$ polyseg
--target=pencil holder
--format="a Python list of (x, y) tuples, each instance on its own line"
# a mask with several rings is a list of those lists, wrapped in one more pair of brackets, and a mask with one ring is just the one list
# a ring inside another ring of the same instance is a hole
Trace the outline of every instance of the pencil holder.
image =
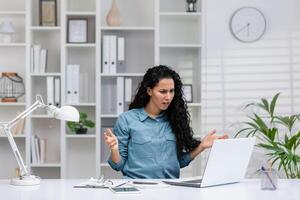
[(278, 183), (277, 183), (278, 178), (276, 170), (272, 169), (263, 169), (265, 170), (261, 170), (261, 189), (264, 190), (276, 190), (278, 187)]

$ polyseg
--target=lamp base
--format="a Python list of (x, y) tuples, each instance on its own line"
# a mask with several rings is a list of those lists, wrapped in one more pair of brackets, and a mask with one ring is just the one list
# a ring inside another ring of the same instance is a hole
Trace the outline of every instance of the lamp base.
[(27, 175), (23, 176), (16, 178), (11, 179), (10, 185), (11, 183), (11, 185), (20, 186), (28, 186), (39, 185), (40, 183), (40, 178), (36, 176), (32, 175)]

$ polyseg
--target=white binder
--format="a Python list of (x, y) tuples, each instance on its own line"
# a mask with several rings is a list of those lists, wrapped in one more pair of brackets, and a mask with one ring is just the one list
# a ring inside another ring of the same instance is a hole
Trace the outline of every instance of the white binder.
[(46, 71), (47, 64), (47, 60), (48, 50), (46, 49), (41, 49), (40, 54), (40, 71), (41, 73), (45, 73)]
[(111, 35), (110, 38), (110, 55), (109, 53), (110, 59), (110, 65), (109, 67), (110, 71), (109, 69), (110, 74), (114, 74), (117, 73), (117, 63), (116, 65), (117, 57), (117, 39), (115, 35)]
[(35, 69), (34, 73), (40, 73), (40, 53), (41, 45), (35, 45), (33, 46), (34, 56), (34, 71)]
[(125, 78), (125, 102), (131, 102), (132, 92), (132, 78)]
[(47, 77), (47, 105), (54, 105), (54, 77)]
[(73, 104), (78, 104), (79, 102), (79, 82), (80, 66), (78, 65), (73, 65), (72, 76), (72, 89), (73, 87), (72, 100)]
[(67, 104), (71, 104), (73, 103), (72, 100), (73, 100), (72, 95), (73, 91), (72, 84), (72, 66), (74, 65), (67, 65), (66, 68), (66, 93), (65, 91), (66, 97), (66, 102)]
[(54, 105), (56, 106), (60, 106), (60, 79), (57, 77), (55, 77), (54, 82)]
[(125, 41), (124, 37), (118, 37), (117, 54), (117, 69), (122, 72), (125, 72), (125, 68), (124, 70), (125, 64)]
[(107, 74), (110, 72), (110, 55), (109, 57), (110, 51), (110, 37), (109, 35), (105, 35), (104, 37), (103, 35), (102, 57), (102, 73)]
[(31, 73), (35, 73), (35, 69), (34, 66), (35, 68), (34, 64), (35, 60), (34, 62), (34, 49), (33, 44), (30, 48), (30, 69)]
[(123, 111), (124, 113), (124, 77), (117, 77), (117, 106), (116, 104), (117, 108), (117, 113), (118, 115), (122, 113)]

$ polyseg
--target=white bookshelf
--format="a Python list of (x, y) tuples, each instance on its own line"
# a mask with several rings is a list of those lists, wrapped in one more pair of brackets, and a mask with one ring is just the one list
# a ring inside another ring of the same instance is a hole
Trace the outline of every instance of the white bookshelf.
[(100, 30), (122, 30), (126, 31), (124, 30), (140, 31), (154, 31), (155, 29), (155, 27), (149, 26), (150, 27), (134, 26), (128, 26), (114, 27), (104, 26), (100, 28), (102, 29)]
[[(204, 45), (203, 40), (204, 0), (198, 0), (198, 13), (185, 13), (185, 1), (179, 0), (116, 1), (122, 17), (122, 25), (117, 27), (107, 26), (105, 19), (111, 5), (111, 0), (57, 0), (58, 26), (48, 27), (39, 26), (38, 0), (12, 0), (7, 3), (0, 3), (0, 18), (10, 19), (17, 26), (18, 36), (15, 43), (5, 44), (0, 44), (0, 65), (5, 67), (3, 71), (16, 71), (23, 77), (26, 88), (26, 95), (16, 103), (0, 103), (0, 121), (10, 120), (34, 102), (36, 94), (42, 94), (44, 101), (47, 101), (46, 81), (47, 77), (59, 77), (61, 81), (61, 105), (71, 105), (76, 107), (79, 111), (87, 113), (89, 118), (95, 122), (95, 128), (89, 129), (87, 135), (78, 135), (71, 133), (66, 124), (51, 117), (44, 111), (37, 111), (27, 118), (24, 135), (16, 136), (18, 146), (27, 165), (34, 174), (44, 178), (78, 178), (97, 177), (102, 173), (108, 178), (115, 178), (123, 176), (113, 171), (106, 162), (107, 155), (101, 154), (105, 151), (102, 133), (103, 128), (112, 127), (118, 116), (114, 108), (116, 95), (115, 86), (118, 77), (132, 78), (132, 95), (148, 68), (156, 65), (163, 64), (173, 66), (182, 77), (184, 84), (193, 84), (193, 102), (187, 104), (191, 114), (195, 133), (201, 133), (200, 121), (201, 117), (200, 86), (202, 49)], [(125, 38), (125, 67), (117, 69), (117, 74), (107, 74), (102, 72), (102, 41), (104, 35), (115, 35)], [(67, 64), (80, 64), (80, 75), (86, 73), (89, 81), (79, 90), (87, 92), (80, 97), (79, 103), (69, 104), (66, 100), (66, 68)], [(88, 43), (80, 44), (68, 43), (67, 39), (68, 23), (69, 18), (88, 18)], [(42, 48), (48, 48), (48, 60), (46, 73), (34, 73), (30, 71), (30, 47), (35, 44), (41, 44)], [(31, 135), (37, 135), (41, 138), (47, 139), (47, 158), (45, 163), (31, 163), (30, 146)], [(8, 160), (6, 168), (0, 171), (0, 178), (9, 178), (13, 176), (14, 170), (17, 165), (3, 136), (0, 137), (0, 160)], [(192, 172), (186, 169), (184, 175), (198, 174), (197, 170)], [(112, 104), (112, 110), (105, 109)], [(107, 90), (112, 85), (113, 90)]]
[(27, 13), (24, 11), (16, 11), (10, 10), (12, 11), (0, 11), (0, 15), (24, 15)]
[(37, 26), (33, 26), (32, 25), (31, 30), (36, 31), (60, 31), (61, 27), (55, 26), (56, 27), (52, 27), (48, 26), (50, 27)]
[(26, 106), (26, 103), (24, 102), (10, 103), (6, 103), (0, 102), (0, 106), (5, 107), (11, 107), (22, 106), (20, 107)]
[(26, 45), (26, 43), (2, 43), (1, 45), (0, 43), (0, 47), (25, 47)]

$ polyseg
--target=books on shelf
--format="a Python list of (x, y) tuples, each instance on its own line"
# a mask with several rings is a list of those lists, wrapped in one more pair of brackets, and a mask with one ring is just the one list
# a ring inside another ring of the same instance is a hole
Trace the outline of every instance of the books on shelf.
[(31, 73), (45, 73), (47, 69), (48, 55), (48, 50), (46, 49), (41, 48), (41, 45), (39, 44), (35, 44), (37, 45), (32, 45), (31, 48), (30, 53), (32, 54), (30, 55), (31, 61), (30, 65), (31, 71)]
[(46, 146), (47, 140), (41, 138), (36, 135), (32, 135), (31, 138), (31, 163), (45, 163), (46, 161)]
[(79, 90), (79, 84), (80, 66), (75, 64), (68, 64), (66, 67), (66, 103), (69, 104), (78, 104), (79, 102), (79, 95), (80, 97)]
[(120, 71), (125, 71), (125, 38), (123, 37), (118, 37), (115, 35), (105, 35), (103, 36), (102, 55), (102, 72), (105, 74), (114, 74)]

